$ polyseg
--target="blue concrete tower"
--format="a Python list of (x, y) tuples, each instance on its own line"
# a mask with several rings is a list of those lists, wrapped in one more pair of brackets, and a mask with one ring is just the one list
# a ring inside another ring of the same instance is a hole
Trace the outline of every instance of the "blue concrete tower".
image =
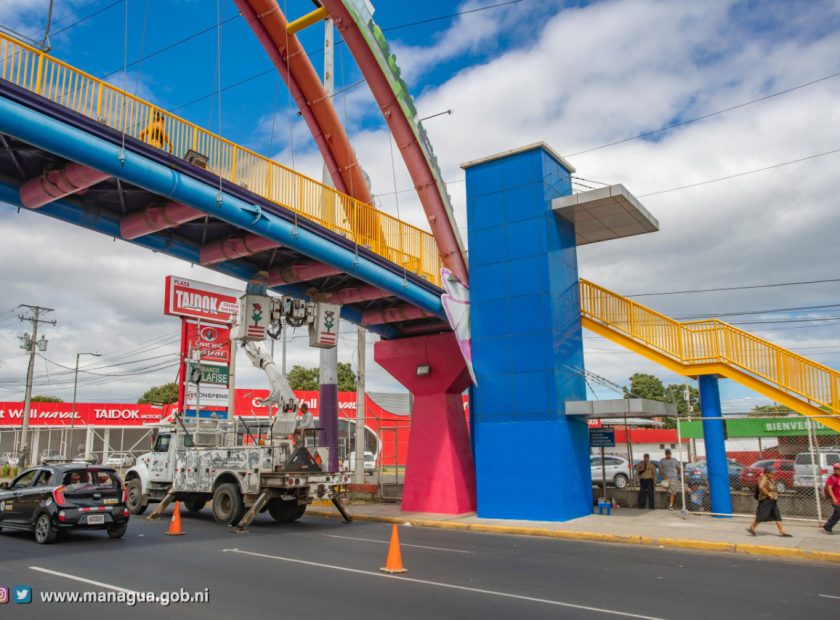
[(477, 479), (478, 516), (491, 518), (565, 520), (592, 513), (592, 500), (588, 430), (584, 419), (565, 417), (565, 401), (586, 399), (580, 315), (577, 260), (574, 225), (554, 214), (551, 199), (571, 194), (571, 173), (575, 170), (544, 143), (540, 143), (463, 165), (466, 170), (473, 361), (478, 385), (472, 391), (471, 411)]

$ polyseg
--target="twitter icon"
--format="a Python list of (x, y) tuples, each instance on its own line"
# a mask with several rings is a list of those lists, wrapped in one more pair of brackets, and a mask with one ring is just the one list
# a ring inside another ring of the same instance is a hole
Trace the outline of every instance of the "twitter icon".
[(32, 588), (29, 586), (16, 586), (13, 590), (14, 597), (13, 598), (14, 602), (18, 604), (27, 604), (31, 603), (32, 599)]

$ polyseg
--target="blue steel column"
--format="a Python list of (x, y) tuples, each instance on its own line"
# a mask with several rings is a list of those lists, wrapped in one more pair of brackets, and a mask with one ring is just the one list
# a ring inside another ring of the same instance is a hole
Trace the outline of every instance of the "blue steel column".
[(732, 514), (732, 509), (725, 444), (724, 422), (722, 418), (718, 376), (714, 375), (701, 375), (699, 379), (699, 389), (707, 469), (710, 492), (711, 509), (713, 513), (724, 514)]
[(477, 481), (477, 512), (480, 517), (543, 520), (566, 520), (592, 513), (592, 497), (588, 432), (585, 420), (565, 416), (565, 401), (586, 399), (585, 384), (582, 377), (583, 359), (575, 233), (572, 224), (556, 217), (550, 205), (553, 198), (571, 193), (570, 169), (549, 151), (538, 145), (465, 166), (467, 179), (472, 346), (476, 382), (470, 402)]

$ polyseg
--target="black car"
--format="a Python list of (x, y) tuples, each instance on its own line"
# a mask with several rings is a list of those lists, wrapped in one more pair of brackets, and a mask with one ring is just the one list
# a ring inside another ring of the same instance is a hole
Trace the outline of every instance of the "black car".
[(121, 538), (126, 533), (129, 517), (126, 505), (127, 497), (125, 487), (113, 468), (90, 464), (66, 462), (48, 462), (23, 472), (11, 482), (0, 485), (0, 529), (33, 531), (37, 542), (44, 544), (53, 542), (60, 531), (79, 530), (106, 530), (110, 538)]

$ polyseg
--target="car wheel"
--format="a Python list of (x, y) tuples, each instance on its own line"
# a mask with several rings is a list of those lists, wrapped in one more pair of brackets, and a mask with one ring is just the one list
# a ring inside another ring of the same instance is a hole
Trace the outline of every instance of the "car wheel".
[(623, 474), (617, 474), (614, 478), (614, 484), (616, 488), (625, 488), (628, 486), (629, 480), (627, 476)]
[(234, 526), (239, 522), (244, 514), (244, 505), (237, 485), (230, 483), (220, 484), (214, 493), (212, 504), (213, 515), (216, 522), (223, 525)]
[(776, 487), (778, 492), (783, 492), (787, 491), (787, 487), (783, 481), (777, 481)]
[(57, 528), (53, 526), (52, 521), (49, 515), (45, 513), (41, 513), (37, 518), (35, 526), (35, 540), (40, 544), (49, 544), (55, 541), (58, 533)]
[(202, 510), (206, 504), (206, 499), (196, 498), (192, 498), (190, 499), (184, 500), (183, 504), (188, 511), (192, 513), (196, 513)]
[(278, 522), (289, 522), (294, 521), (302, 517), (306, 509), (306, 505), (298, 505), (297, 500), (291, 500), (273, 499), (268, 504), (268, 510), (272, 517)]
[(126, 483), (127, 497), (127, 501), (126, 506), (131, 514), (138, 515), (143, 514), (148, 506), (148, 501), (143, 499), (141, 483), (136, 479), (132, 479)]
[(126, 533), (128, 528), (128, 524), (124, 523), (126, 524), (109, 527), (107, 531), (109, 538), (114, 539), (119, 539), (123, 537)]

